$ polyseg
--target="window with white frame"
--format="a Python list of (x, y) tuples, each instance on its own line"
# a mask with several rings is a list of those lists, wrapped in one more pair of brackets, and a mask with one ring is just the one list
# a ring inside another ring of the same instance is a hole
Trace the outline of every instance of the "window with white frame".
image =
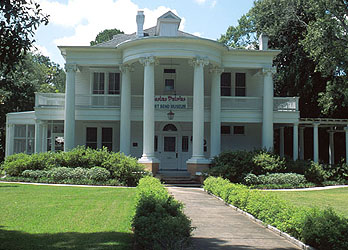
[(94, 72), (93, 77), (93, 94), (104, 94), (105, 92), (105, 73), (101, 72)]
[(86, 130), (86, 147), (92, 148), (93, 149), (97, 149), (97, 127), (87, 127)]
[(113, 128), (111, 127), (87, 127), (86, 130), (86, 147), (91, 147), (89, 148), (95, 149), (105, 147), (110, 151), (112, 151), (113, 147)]
[(246, 96), (246, 74), (244, 73), (236, 73), (235, 78), (235, 96)]
[(113, 144), (112, 146), (113, 137), (112, 128), (102, 128), (102, 147), (106, 147), (109, 151), (112, 151), (112, 148)]
[(233, 126), (233, 134), (236, 135), (245, 135), (245, 127), (243, 126)]
[(108, 94), (120, 94), (120, 74), (118, 73), (109, 73), (109, 77), (108, 90)]
[(15, 125), (14, 128), (14, 153), (25, 153), (30, 154), (34, 153), (35, 135), (35, 126), (33, 125)]
[(227, 72), (225, 72), (221, 74), (221, 96), (231, 96), (231, 73)]
[(164, 91), (167, 92), (172, 93), (170, 92), (175, 92), (176, 73), (176, 69), (164, 69)]

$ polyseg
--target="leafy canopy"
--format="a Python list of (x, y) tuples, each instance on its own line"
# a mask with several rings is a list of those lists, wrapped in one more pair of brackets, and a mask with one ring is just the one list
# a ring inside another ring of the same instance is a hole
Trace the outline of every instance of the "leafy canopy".
[(116, 29), (106, 29), (100, 32), (99, 32), (94, 41), (91, 41), (90, 44), (91, 46), (104, 42), (108, 41), (112, 39), (114, 35), (120, 34), (124, 34), (124, 32), (115, 28)]

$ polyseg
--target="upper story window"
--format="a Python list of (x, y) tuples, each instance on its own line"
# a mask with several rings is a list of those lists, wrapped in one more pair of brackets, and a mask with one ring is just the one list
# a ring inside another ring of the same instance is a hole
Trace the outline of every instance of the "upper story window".
[(118, 73), (107, 73), (107, 75), (103, 72), (94, 72), (93, 75), (93, 88), (92, 93), (95, 94), (120, 94), (120, 74)]
[(176, 73), (176, 69), (164, 69), (164, 91), (167, 92), (174, 92), (175, 90)]
[(108, 90), (108, 94), (120, 94), (120, 74), (118, 73), (109, 73), (109, 79)]
[(227, 72), (225, 72), (221, 74), (221, 96), (231, 96), (231, 73)]
[(105, 74), (100, 72), (96, 72), (94, 73), (93, 88), (93, 94), (104, 94), (105, 86)]
[(244, 73), (236, 73), (235, 78), (235, 96), (246, 96), (246, 74)]

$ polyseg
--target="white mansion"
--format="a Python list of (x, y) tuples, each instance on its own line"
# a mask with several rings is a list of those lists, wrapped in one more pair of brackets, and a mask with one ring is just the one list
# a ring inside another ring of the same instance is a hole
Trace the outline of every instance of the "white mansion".
[[(127, 155), (132, 155), (154, 172), (161, 170), (187, 170), (192, 174), (208, 166), (213, 157), (226, 150), (251, 150), (255, 148), (273, 149), (274, 145), (274, 129), (280, 129), (280, 155), (284, 154), (284, 127), (293, 127), (293, 159), (303, 158), (304, 144), (303, 131), (306, 126), (313, 126), (313, 160), (319, 161), (318, 144), (318, 126), (339, 126), (341, 133), (345, 126), (346, 145), (348, 140), (347, 120), (316, 120), (300, 119), (298, 97), (274, 97), (272, 74), (276, 73), (272, 65), (273, 58), (281, 51), (268, 49), (268, 37), (260, 35), (260, 50), (235, 49), (229, 48), (215, 41), (202, 38), (178, 30), (181, 19), (169, 11), (157, 19), (157, 26), (143, 30), (144, 13), (140, 10), (136, 16), (137, 32), (132, 34), (121, 34), (114, 36), (112, 40), (93, 46), (59, 46), (66, 63), (65, 67), (67, 75), (65, 94), (47, 93), (36, 93), (35, 111), (11, 113), (7, 115), (6, 155), (22, 152), (31, 153), (63, 150), (67, 151), (79, 145), (83, 145), (93, 148), (106, 147), (110, 150), (123, 152)], [(331, 159), (333, 159), (333, 144), (330, 144)]]

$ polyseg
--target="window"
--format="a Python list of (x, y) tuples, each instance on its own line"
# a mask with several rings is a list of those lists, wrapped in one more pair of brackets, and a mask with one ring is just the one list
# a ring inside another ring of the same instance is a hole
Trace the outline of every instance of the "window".
[(175, 69), (164, 69), (164, 91), (167, 92), (173, 92), (175, 91), (175, 87), (176, 71)]
[(86, 132), (86, 147), (89, 147), (93, 149), (97, 149), (97, 128), (95, 127), (87, 127)]
[(158, 150), (158, 136), (155, 136), (154, 139), (154, 151), (157, 152)]
[(120, 74), (118, 73), (109, 73), (109, 81), (108, 90), (108, 94), (120, 94)]
[(105, 75), (104, 73), (96, 72), (94, 73), (93, 90), (93, 94), (104, 94), (104, 90), (105, 88), (104, 83), (105, 85)]
[(246, 96), (246, 74), (244, 73), (236, 73), (235, 78), (236, 82), (235, 87), (235, 96)]
[(231, 73), (226, 72), (221, 74), (221, 96), (231, 96)]
[(15, 125), (14, 128), (14, 153), (25, 153), (30, 154), (34, 153), (35, 135), (35, 126), (33, 125)]
[(221, 128), (221, 134), (227, 134), (227, 135), (231, 134), (231, 127), (230, 126), (222, 125)]
[(163, 131), (177, 131), (177, 129), (175, 125), (171, 124), (168, 124), (164, 126)]
[(236, 135), (244, 135), (245, 133), (245, 127), (243, 126), (234, 126), (233, 129), (233, 133)]
[(102, 147), (104, 147), (108, 148), (109, 151), (112, 151), (112, 133), (113, 135), (112, 130), (112, 128), (102, 128)]
[(188, 152), (189, 146), (189, 137), (187, 136), (182, 136), (182, 152)]

